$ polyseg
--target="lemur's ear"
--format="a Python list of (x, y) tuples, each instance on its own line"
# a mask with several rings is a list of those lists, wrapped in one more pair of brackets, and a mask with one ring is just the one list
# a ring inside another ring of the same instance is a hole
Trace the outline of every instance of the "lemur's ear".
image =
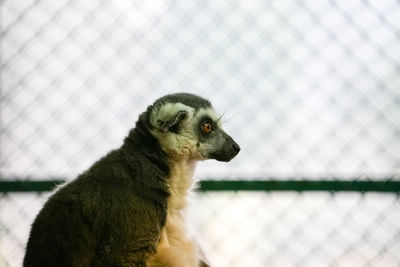
[(176, 132), (176, 129), (179, 124), (182, 120), (186, 119), (188, 115), (188, 112), (186, 111), (178, 111), (175, 115), (175, 116), (169, 118), (169, 120), (164, 121), (160, 119), (157, 120), (157, 124), (158, 123), (160, 127), (159, 127), (164, 133), (170, 131)]
[(180, 103), (176, 103), (172, 104), (168, 103), (155, 110), (150, 117), (150, 121), (153, 127), (154, 127), (165, 133), (169, 131), (176, 132), (179, 124), (188, 117), (191, 112), (194, 112), (193, 109), (187, 106)]

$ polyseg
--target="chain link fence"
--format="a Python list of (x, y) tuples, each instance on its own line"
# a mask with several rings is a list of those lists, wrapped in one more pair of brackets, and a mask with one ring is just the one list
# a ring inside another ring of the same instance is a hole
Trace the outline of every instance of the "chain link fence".
[[(4, 0), (0, 2), (1, 22), (0, 180), (72, 179), (108, 151), (119, 146), (141, 112), (158, 97), (172, 92), (186, 91), (202, 95), (210, 100), (223, 117), (226, 129), (241, 145), (242, 151), (231, 163), (225, 164), (212, 161), (199, 164), (196, 174), (198, 179), (239, 180), (265, 179), (286, 180), (359, 180), (400, 181), (400, 5), (398, 1), (236, 1), (232, 2), (208, 1), (130, 1), (32, 0), (16, 1)], [(260, 193), (209, 192), (195, 195), (188, 211), (193, 232), (197, 234), (212, 266), (400, 266), (400, 201), (397, 194), (355, 193), (284, 193), (280, 192)], [(0, 198), (0, 266), (20, 266), (31, 223), (49, 193), (1, 193)]]

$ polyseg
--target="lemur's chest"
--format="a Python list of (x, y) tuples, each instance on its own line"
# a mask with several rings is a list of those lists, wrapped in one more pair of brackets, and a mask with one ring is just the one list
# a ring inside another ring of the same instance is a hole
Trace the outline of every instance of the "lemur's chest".
[(192, 176), (194, 171), (195, 165), (194, 163), (185, 163), (181, 162), (170, 166), (170, 175), (168, 179), (168, 186), (170, 191), (170, 195), (167, 200), (167, 217), (165, 226), (162, 229), (160, 235), (160, 239), (157, 245), (157, 253), (151, 256), (147, 261), (147, 266), (162, 266), (166, 265), (170, 266), (187, 267), (196, 267), (199, 259), (196, 246), (187, 232), (186, 228), (184, 212), (193, 182)]
[(180, 162), (171, 164), (170, 169), (170, 174), (167, 180), (167, 185), (171, 194), (167, 200), (168, 206), (168, 213), (174, 213), (179, 212), (185, 208), (187, 203), (188, 196), (192, 187), (193, 183), (193, 175), (195, 167), (195, 162)]
[(186, 162), (184, 161), (176, 163), (170, 165), (170, 175), (168, 179), (168, 184), (170, 195), (167, 200), (167, 218), (165, 228), (164, 230), (170, 245), (173, 245), (175, 241), (187, 237), (184, 214), (185, 208), (187, 204), (189, 195), (193, 184), (193, 175), (195, 167), (195, 162)]

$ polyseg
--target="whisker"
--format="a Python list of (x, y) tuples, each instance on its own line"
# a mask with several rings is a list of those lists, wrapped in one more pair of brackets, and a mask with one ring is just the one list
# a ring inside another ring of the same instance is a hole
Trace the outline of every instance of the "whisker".
[(223, 118), (225, 119), (221, 122), (223, 123), (224, 123), (224, 124), (228, 122), (232, 119), (236, 117), (241, 113), (239, 112), (237, 112), (237, 113), (227, 118)]
[(222, 122), (222, 118), (225, 114), (225, 112), (224, 112), (220, 115), (219, 116), (217, 119), (217, 123), (218, 123)]

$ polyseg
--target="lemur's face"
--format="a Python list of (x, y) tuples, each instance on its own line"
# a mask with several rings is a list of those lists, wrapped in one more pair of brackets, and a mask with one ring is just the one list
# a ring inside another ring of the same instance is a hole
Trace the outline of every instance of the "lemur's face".
[[(219, 161), (229, 161), (235, 157), (240, 151), (240, 147), (222, 128), (221, 122), (211, 105), (197, 108), (181, 103), (163, 103), (158, 105), (151, 111), (150, 118), (150, 123), (152, 126), (151, 132), (158, 140), (163, 150), (172, 157), (177, 158), (183, 158), (195, 160), (215, 159)], [(193, 97), (198, 97), (196, 96), (189, 95)]]
[(194, 123), (194, 129), (197, 136), (198, 144), (198, 150), (201, 154), (203, 158), (208, 159), (215, 159), (219, 161), (229, 161), (235, 157), (240, 151), (240, 147), (223, 129), (221, 123), (221, 117), (218, 117), (215, 112), (211, 107), (207, 109), (202, 109), (196, 112)]

